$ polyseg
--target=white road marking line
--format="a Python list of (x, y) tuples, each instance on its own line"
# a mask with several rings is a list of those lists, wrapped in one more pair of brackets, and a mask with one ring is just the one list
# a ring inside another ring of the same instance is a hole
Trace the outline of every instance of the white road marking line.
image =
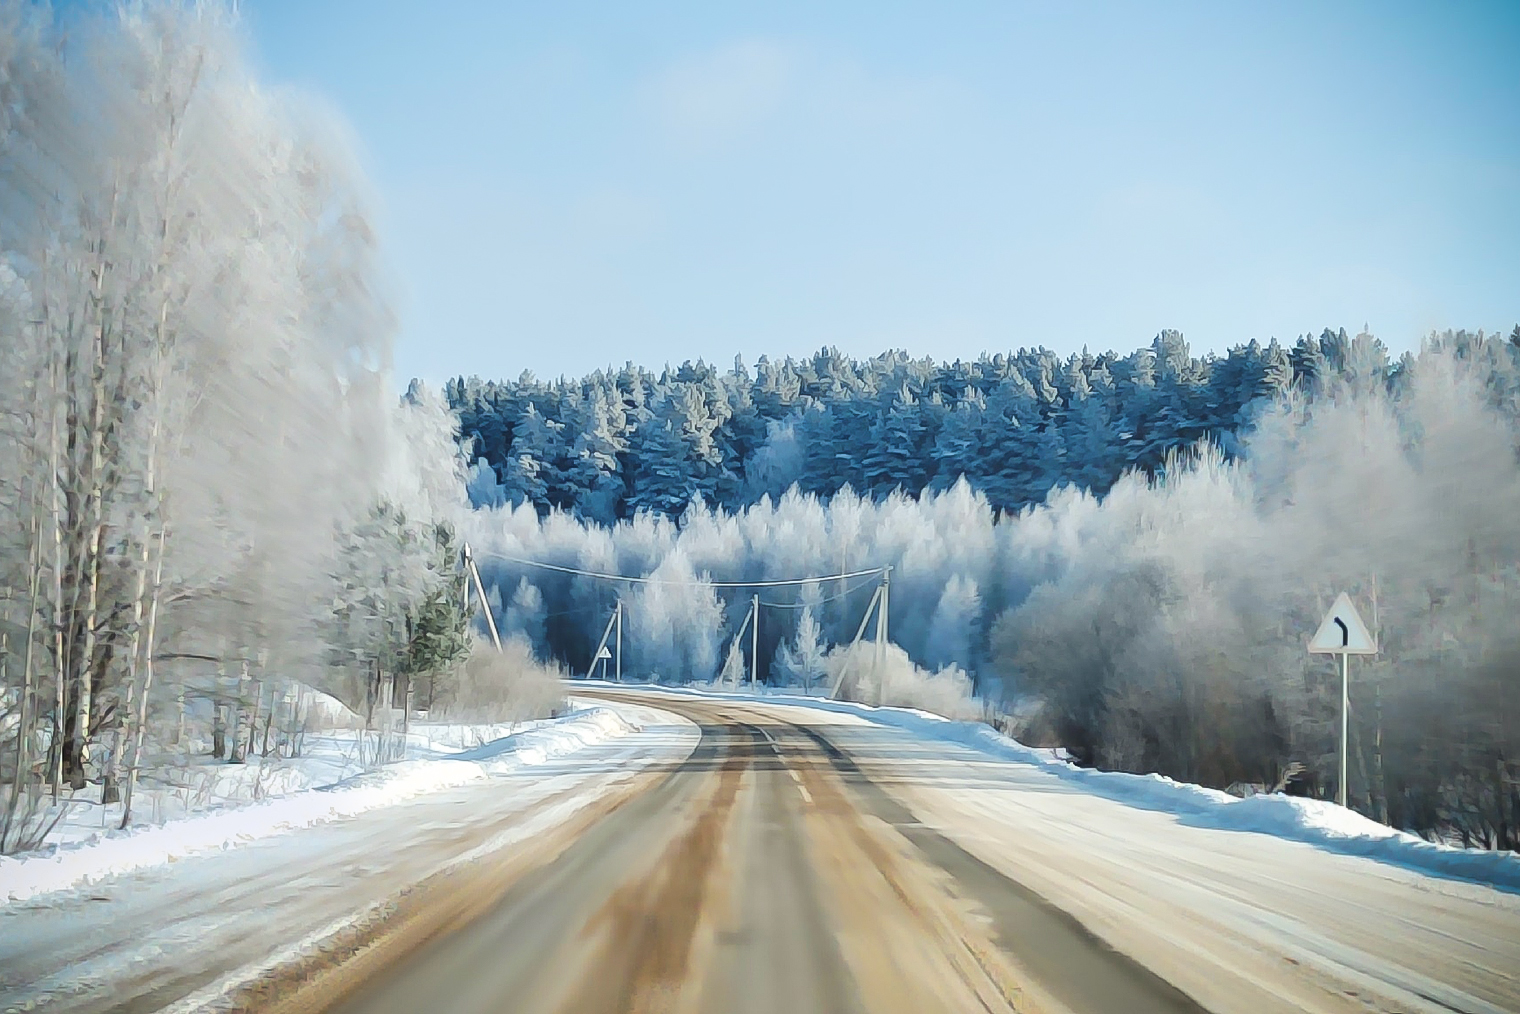
[[(797, 785), (798, 790), (806, 804), (811, 805), (813, 801), (811, 795), (803, 784), (798, 771), (789, 767), (785, 767), (788, 773)], [(770, 744), (776, 756), (784, 762), (784, 757), (779, 743), (764, 726), (757, 726)]]

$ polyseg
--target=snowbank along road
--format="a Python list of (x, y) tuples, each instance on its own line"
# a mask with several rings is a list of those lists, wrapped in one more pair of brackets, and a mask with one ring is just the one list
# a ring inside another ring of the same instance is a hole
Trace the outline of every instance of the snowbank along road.
[[(1029, 765), (1009, 763), (852, 716), (787, 705), (616, 690), (594, 692), (622, 707), (657, 704), (700, 728), (637, 747), (660, 760), (632, 763), (631, 741), (591, 759), (596, 792), (568, 772), (508, 813), (480, 813), (481, 788), (425, 806), (469, 805), (450, 832), (403, 832), (396, 818), (370, 817), (372, 829), (401, 837), (360, 848), (352, 830), (366, 819), (298, 833), (321, 883), (354, 875), (330, 862), (329, 846), (404, 891), (376, 893), (361, 917), (341, 918), (263, 884), (270, 912), (210, 953), (168, 961), (115, 942), (135, 929), (103, 923), (64, 967), (53, 951), (88, 922), (92, 901), (72, 901), (77, 920), (29, 948), (0, 943), (7, 1003), (41, 1003), (12, 977), (16, 960), (52, 975), (45, 1010), (469, 1011), (474, 1012), (1026, 1011), (1031, 1012), (1520, 1011), (1520, 896), (1267, 836), (1190, 826), (1172, 815), (1089, 794)], [(182, 941), (226, 907), (260, 900), (257, 875), (158, 908)], [(180, 870), (116, 914), (153, 918), (152, 896), (175, 892)], [(118, 905), (107, 885), (101, 908)]]

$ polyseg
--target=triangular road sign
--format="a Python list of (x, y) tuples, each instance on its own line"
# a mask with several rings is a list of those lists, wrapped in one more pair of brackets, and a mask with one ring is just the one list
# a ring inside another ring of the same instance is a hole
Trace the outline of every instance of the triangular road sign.
[(1309, 653), (1322, 653), (1370, 655), (1378, 653), (1376, 643), (1354, 606), (1348, 594), (1342, 593), (1337, 599), (1308, 646)]

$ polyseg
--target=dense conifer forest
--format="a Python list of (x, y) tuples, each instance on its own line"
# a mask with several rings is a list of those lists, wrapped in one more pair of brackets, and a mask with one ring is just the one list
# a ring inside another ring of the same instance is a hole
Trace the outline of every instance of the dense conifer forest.
[(1261, 408), (1292, 392), (1310, 394), (1342, 378), (1375, 378), (1394, 391), (1415, 357), (1392, 358), (1378, 339), (1328, 330), (1285, 347), (1277, 342), (1239, 344), (1223, 356), (1193, 356), (1183, 335), (1167, 330), (1136, 352), (1059, 356), (1043, 348), (944, 364), (892, 352), (859, 362), (828, 348), (805, 360), (761, 358), (752, 371), (739, 360), (727, 372), (699, 361), (656, 373), (631, 364), (571, 381), (542, 382), (528, 374), (510, 382), (453, 381), (446, 390), (476, 457), (488, 463), (504, 499), (605, 524), (647, 511), (678, 517), (693, 498), (732, 510), (796, 487), (827, 499), (844, 487), (879, 500), (898, 488), (910, 495), (949, 488), (962, 475), (1000, 511), (1015, 511), (1042, 500), (1053, 486), (1071, 484), (1101, 495), (1128, 469), (1157, 474), (1171, 453), (1209, 439), (1232, 459)]

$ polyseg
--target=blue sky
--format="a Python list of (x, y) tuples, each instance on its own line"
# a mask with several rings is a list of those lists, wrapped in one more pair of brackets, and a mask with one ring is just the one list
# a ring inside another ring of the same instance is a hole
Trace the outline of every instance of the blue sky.
[(399, 377), (578, 375), (603, 365), (807, 354), (828, 343), (859, 356), (892, 347), (948, 359), (1025, 346), (1132, 350), (1166, 327), (1182, 329), (1197, 350), (1364, 323), (1398, 351), (1434, 327), (1511, 328), (1520, 315), (1520, 3), (904, 4), (893, 3), (549, 4), (311, 0), (242, 0), (258, 60), (269, 78), (323, 95), (353, 126), (374, 191), (401, 318)]

